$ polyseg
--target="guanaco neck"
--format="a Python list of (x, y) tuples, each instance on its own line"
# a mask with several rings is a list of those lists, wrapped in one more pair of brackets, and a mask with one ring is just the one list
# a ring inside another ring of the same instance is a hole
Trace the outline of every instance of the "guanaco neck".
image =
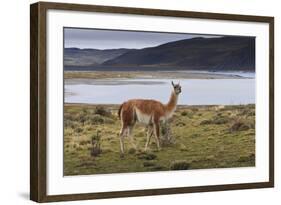
[(165, 106), (166, 112), (167, 113), (165, 114), (172, 115), (176, 108), (178, 99), (178, 96), (173, 90), (170, 96), (170, 98), (168, 102)]

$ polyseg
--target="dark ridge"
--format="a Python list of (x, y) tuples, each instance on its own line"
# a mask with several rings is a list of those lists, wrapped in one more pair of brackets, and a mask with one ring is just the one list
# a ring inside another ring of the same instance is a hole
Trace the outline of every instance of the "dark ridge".
[(104, 62), (103, 65), (112, 66), (145, 66), (168, 67), (181, 67), (187, 70), (193, 69), (204, 70), (246, 70), (255, 71), (255, 38), (243, 37), (223, 37), (221, 38), (196, 38), (177, 41), (168, 43), (155, 47), (126, 52), (118, 57)]

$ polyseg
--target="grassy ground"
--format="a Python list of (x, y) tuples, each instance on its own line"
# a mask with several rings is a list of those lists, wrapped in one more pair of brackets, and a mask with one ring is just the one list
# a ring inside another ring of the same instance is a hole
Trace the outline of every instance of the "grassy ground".
[[(118, 134), (120, 127), (120, 121), (117, 116), (118, 105), (105, 105), (99, 106), (91, 105), (65, 104), (64, 113), (64, 175), (79, 175), (132, 172), (176, 170), (181, 169), (193, 169), (216, 168), (255, 166), (255, 105), (227, 106), (179, 106), (170, 123), (171, 133), (172, 139), (167, 143), (163, 143), (163, 147), (161, 151), (157, 151), (154, 138), (152, 138), (149, 151), (145, 153), (143, 149), (146, 141), (145, 128), (139, 125), (134, 129), (134, 137), (135, 141), (138, 146), (138, 150), (133, 149), (128, 139), (125, 139), (125, 146), (126, 152), (124, 158), (120, 158), (120, 148)], [(92, 138), (96, 139), (97, 135), (100, 137), (100, 143), (101, 153), (97, 156), (91, 154), (93, 149)]]

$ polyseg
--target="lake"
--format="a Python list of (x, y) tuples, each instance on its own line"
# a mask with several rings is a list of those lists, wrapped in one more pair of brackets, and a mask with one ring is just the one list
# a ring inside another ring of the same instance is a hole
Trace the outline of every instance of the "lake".
[[(171, 82), (172, 79), (152, 79), (141, 78), (137, 79), (112, 79), (108, 80), (104, 79), (65, 79), (65, 103), (72, 103), (103, 104), (119, 104), (129, 99), (138, 98), (153, 99), (158, 100), (164, 103), (168, 101), (172, 89)], [(178, 104), (187, 105), (227, 105), (250, 104), (255, 104), (255, 78), (242, 78), (240, 79), (181, 79), (173, 80), (176, 84), (179, 80), (182, 87), (182, 92), (180, 95)]]

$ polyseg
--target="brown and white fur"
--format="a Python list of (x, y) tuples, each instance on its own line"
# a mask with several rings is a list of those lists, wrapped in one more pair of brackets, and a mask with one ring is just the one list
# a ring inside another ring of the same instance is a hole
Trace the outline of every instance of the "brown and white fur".
[(175, 84), (172, 82), (173, 89), (168, 104), (163, 104), (160, 102), (155, 100), (141, 99), (135, 99), (129, 100), (123, 103), (119, 108), (118, 115), (121, 120), (122, 126), (119, 134), (120, 138), (121, 153), (124, 154), (124, 137), (127, 135), (136, 150), (136, 146), (133, 141), (132, 133), (134, 126), (137, 122), (144, 124), (148, 127), (147, 132), (147, 140), (145, 146), (145, 151), (147, 150), (151, 137), (154, 133), (157, 145), (159, 151), (160, 149), (160, 122), (166, 121), (171, 118), (176, 109), (179, 94), (181, 93), (181, 88), (180, 84)]

